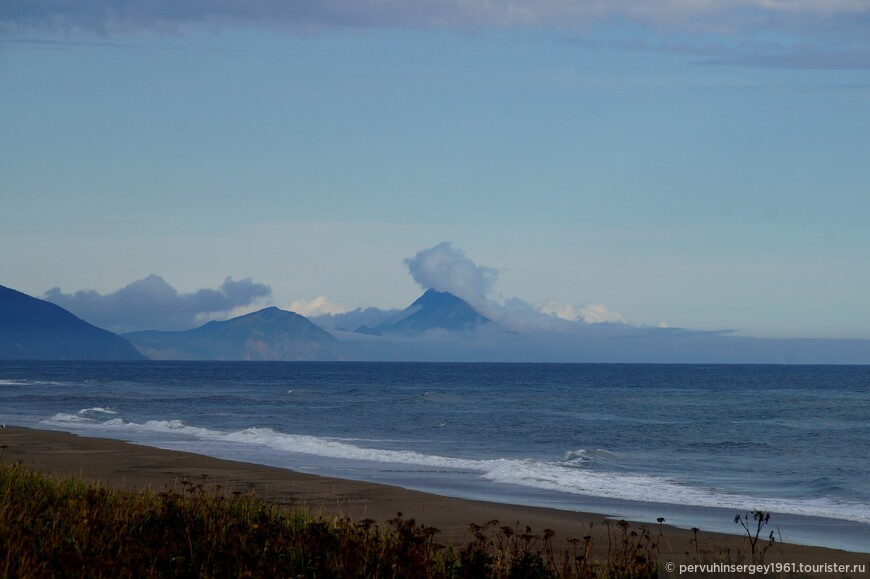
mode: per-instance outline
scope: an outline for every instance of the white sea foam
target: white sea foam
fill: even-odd
[[[68,382],[48,381],[44,381],[24,379],[0,379],[0,386],[62,386],[71,385],[72,383]]]
[[[619,454],[603,449],[578,449],[566,452],[563,458],[563,464],[570,464],[581,465],[585,463],[611,461],[619,458]]]
[[[23,386],[28,385],[33,383],[26,380],[4,379],[0,379],[0,386]]]
[[[78,412],[79,415],[98,414],[113,415],[117,415],[117,411],[110,408],[98,407],[94,407],[92,408],[87,408],[83,409]]]
[[[870,505],[831,500],[826,498],[802,500],[750,497],[687,485],[665,477],[635,474],[594,471],[577,468],[570,468],[554,463],[534,461],[508,461],[484,473],[483,478],[490,481],[597,497],[646,502],[725,508],[739,511],[756,510],[849,520],[870,524]]]
[[[209,443],[227,443],[251,447],[252,453],[245,456],[254,461],[257,451],[302,454],[334,459],[419,466],[471,473],[486,481],[588,496],[643,502],[725,508],[740,511],[756,509],[782,513],[849,520],[870,524],[870,505],[823,498],[796,500],[742,496],[721,491],[688,485],[665,477],[619,472],[605,472],[588,468],[590,462],[606,462],[618,456],[607,451],[579,449],[567,452],[562,460],[548,461],[529,459],[470,459],[426,454],[410,450],[377,449],[350,443],[346,440],[282,433],[272,429],[254,427],[232,432],[225,432],[188,425],[179,420],[157,420],[135,423],[116,418],[101,423],[81,415],[60,413],[43,422],[50,425],[118,432],[136,433],[146,436],[150,433],[178,435]]]
[[[17,386],[68,386],[75,385],[75,382],[52,381],[46,381],[22,379],[0,379],[0,386],[4,385]]]
[[[73,423],[73,424],[88,423],[93,423],[93,419],[77,414],[61,413],[57,413],[50,419],[43,421],[44,423],[62,425]]]
[[[222,435],[220,438],[227,441],[258,445],[284,451],[332,458],[403,464],[463,470],[484,471],[491,461],[462,459],[425,454],[406,450],[391,450],[368,448],[341,441],[305,435],[293,435],[280,433],[268,428],[250,428],[242,431]]]

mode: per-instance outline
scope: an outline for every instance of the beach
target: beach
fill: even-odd
[[[221,490],[251,492],[267,500],[289,505],[302,505],[325,516],[341,516],[385,522],[399,514],[440,530],[436,538],[441,542],[457,544],[465,540],[471,523],[482,525],[496,519],[500,524],[523,529],[527,526],[540,535],[546,528],[555,531],[554,546],[559,550],[570,549],[569,539],[591,535],[599,551],[606,548],[608,529],[614,529],[614,523],[606,524],[606,515],[449,498],[387,485],[318,476],[250,463],[218,459],[186,452],[165,450],[108,439],[85,437],[62,432],[7,426],[0,431],[1,460],[8,464],[17,462],[55,477],[76,477],[114,489],[132,491],[148,489],[158,491],[169,488],[179,489],[183,480],[220,486]],[[748,553],[749,545],[744,537],[700,531],[697,548],[693,540],[695,532],[662,525],[661,561],[683,561],[697,559],[697,553]],[[766,561],[812,564],[870,564],[870,554],[782,543],[767,550]],[[646,525],[658,534],[658,525]]]

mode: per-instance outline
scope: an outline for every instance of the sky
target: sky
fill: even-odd
[[[419,268],[424,258],[446,259],[451,271],[473,271],[474,296],[500,308],[519,300],[540,312],[571,319],[715,330],[756,337],[870,338],[870,3],[862,0],[616,1],[338,1],[307,2],[49,0],[0,3],[0,284],[37,296],[168,307],[174,328],[271,304],[313,315],[363,307],[404,308],[434,279]]]

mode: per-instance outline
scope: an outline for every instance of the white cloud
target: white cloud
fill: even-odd
[[[580,321],[589,324],[605,323],[624,324],[629,324],[628,320],[620,313],[611,310],[603,304],[597,303],[588,303],[576,307],[571,305],[560,303],[554,300],[548,300],[547,302],[535,306],[535,309],[541,313],[569,321]]]
[[[194,317],[195,322],[194,326],[199,326],[212,321],[224,321],[241,316],[256,312],[267,306],[261,303],[253,303],[248,305],[238,306],[226,311],[220,312],[199,313]]]
[[[576,308],[570,305],[560,303],[553,300],[549,300],[542,304],[536,305],[535,309],[541,313],[548,315],[554,316],[561,319],[571,321],[576,321],[580,318]]]
[[[290,304],[289,309],[294,312],[307,317],[311,316],[343,314],[349,311],[347,308],[330,302],[325,296],[318,296],[310,300],[295,300]]]
[[[578,310],[579,315],[582,320],[587,323],[605,323],[628,324],[627,319],[620,313],[611,310],[604,305],[599,303],[591,303],[580,306]]]
[[[271,296],[272,290],[268,285],[256,282],[248,278],[237,281],[228,276],[217,289],[203,288],[191,293],[180,293],[161,277],[152,274],[104,296],[93,290],[84,290],[67,294],[57,287],[48,290],[43,297],[95,325],[116,332],[126,332],[149,329],[172,330],[186,330],[204,321],[225,318],[238,308],[255,306]]]
[[[498,277],[498,269],[478,265],[464,254],[461,250],[454,248],[451,242],[442,242],[430,248],[421,250],[414,257],[404,260],[413,279],[424,289],[432,288],[438,291],[449,292],[467,301],[474,306],[481,307],[487,302],[487,296]]]

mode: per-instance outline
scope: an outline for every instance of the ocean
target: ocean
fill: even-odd
[[[734,515],[757,509],[772,512],[770,525],[785,541],[870,552],[870,366],[555,364],[159,362],[0,362],[0,421],[7,424],[56,430],[287,468],[302,472],[384,483],[451,496],[592,512],[652,523],[660,516],[672,525],[739,534]]]

